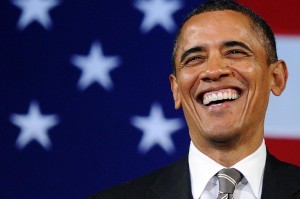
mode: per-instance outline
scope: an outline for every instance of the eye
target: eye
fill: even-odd
[[[230,50],[226,52],[225,56],[229,58],[240,59],[238,58],[243,58],[248,56],[248,53],[242,50],[236,49],[232,49],[234,50]]]
[[[240,54],[240,53],[244,54],[244,53],[238,50],[233,50],[229,51],[229,54]]]
[[[187,59],[184,63],[184,65],[193,65],[201,63],[204,61],[205,61],[206,58],[203,56],[199,56],[200,55],[196,56],[193,56]]]

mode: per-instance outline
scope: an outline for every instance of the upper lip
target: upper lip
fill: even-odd
[[[201,102],[202,105],[203,99],[204,94],[209,92],[218,91],[224,89],[233,89],[238,91],[239,95],[243,95],[242,94],[243,89],[241,87],[234,85],[217,85],[213,86],[209,86],[209,88],[201,89],[202,90],[198,92],[195,97],[197,100],[197,101]]]

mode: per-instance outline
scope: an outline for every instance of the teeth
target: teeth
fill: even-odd
[[[214,101],[218,100],[218,98],[217,94],[213,93],[212,96],[212,101]]]
[[[203,104],[206,105],[214,101],[224,100],[228,99],[229,100],[234,100],[240,97],[236,90],[230,89],[225,89],[220,91],[215,91],[207,93],[204,94],[203,99]]]
[[[217,96],[218,98],[219,101],[222,97],[223,99],[223,96],[221,92],[219,92]]]
[[[227,99],[228,99],[228,95],[226,91],[223,95],[224,98]]]

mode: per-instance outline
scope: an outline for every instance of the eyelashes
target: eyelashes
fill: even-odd
[[[244,58],[250,56],[249,53],[246,52],[242,50],[236,49],[232,49],[234,50],[229,50],[225,52],[222,56],[223,58],[228,59],[239,60]],[[201,64],[208,60],[208,56],[204,55],[193,55],[195,56],[188,57],[181,65],[182,67],[187,66],[192,66]]]
[[[207,59],[206,57],[202,56],[194,56],[189,58],[184,62],[184,66],[185,65],[196,62],[196,63],[203,62]]]

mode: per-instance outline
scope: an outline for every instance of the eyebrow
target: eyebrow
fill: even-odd
[[[180,63],[182,63],[185,58],[189,55],[196,52],[203,52],[204,50],[205,49],[201,46],[197,46],[193,47],[185,51],[184,52],[181,56]],[[251,52],[253,51],[245,44],[245,43],[237,41],[227,41],[223,43],[223,46],[228,47],[233,47],[238,46],[247,50]]]
[[[196,52],[202,52],[203,51],[203,47],[199,46],[195,46],[197,47],[193,47],[185,51],[181,56],[180,63],[189,55]]]
[[[247,50],[251,52],[253,51],[249,48],[251,47],[248,47],[245,43],[237,41],[226,41],[228,42],[224,42],[223,45],[226,47],[233,47],[238,46]]]

